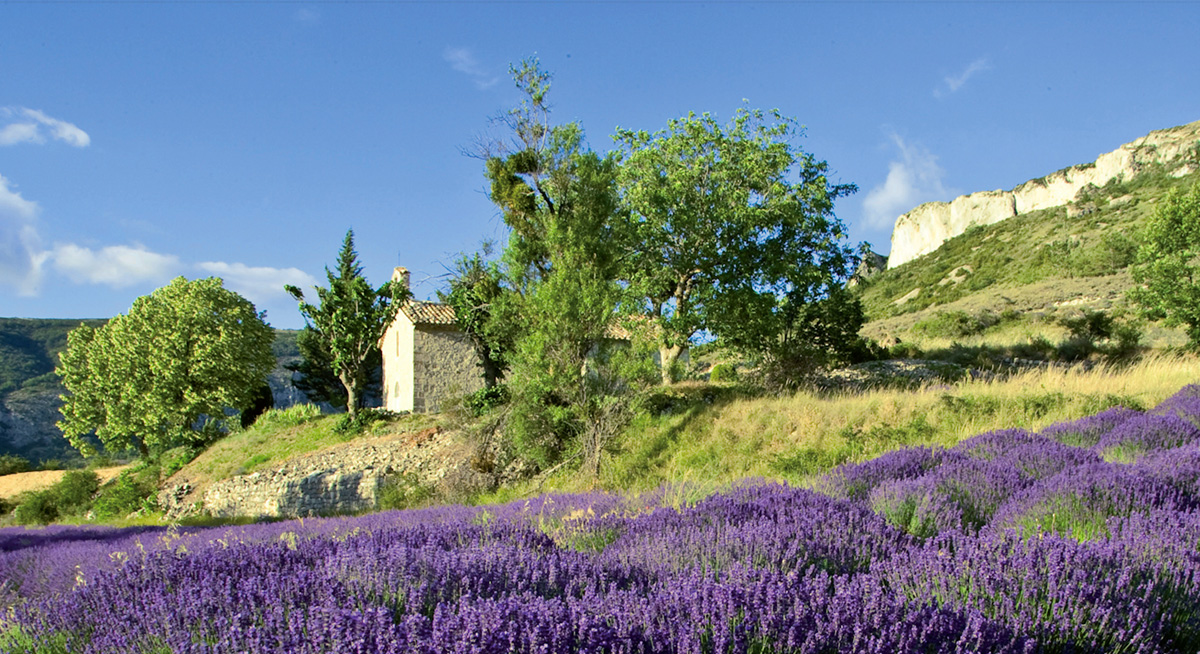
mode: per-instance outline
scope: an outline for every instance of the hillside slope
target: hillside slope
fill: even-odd
[[[877,333],[880,321],[888,321],[899,330],[913,322],[912,315],[930,309],[943,309],[953,304],[979,310],[1027,312],[1065,305],[1106,308],[1123,305],[1124,294],[1131,284],[1127,268],[1136,253],[1140,231],[1157,203],[1170,189],[1200,183],[1200,171],[1176,177],[1167,167],[1152,167],[1134,179],[1110,183],[1086,193],[1071,205],[1040,210],[990,225],[973,227],[949,240],[933,252],[870,277],[857,286],[866,311]]]

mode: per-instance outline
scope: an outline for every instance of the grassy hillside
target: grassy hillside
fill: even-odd
[[[876,322],[975,298],[970,304],[979,309],[1029,311],[1072,300],[1101,305],[1121,304],[1129,281],[1126,270],[1136,251],[1140,231],[1158,199],[1172,188],[1200,183],[1200,172],[1175,179],[1163,169],[1151,169],[1131,181],[1115,182],[1082,195],[1070,205],[1014,217],[993,225],[975,227],[943,244],[938,250],[875,276],[859,287],[868,318]]]

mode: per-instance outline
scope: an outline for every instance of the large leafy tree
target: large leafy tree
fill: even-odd
[[[724,126],[707,113],[673,120],[660,132],[618,130],[615,138],[619,146],[620,167],[618,176],[622,208],[630,214],[633,247],[626,252],[624,270],[631,310],[651,318],[660,355],[663,383],[670,383],[672,365],[695,334],[703,329],[732,342],[750,343],[775,341],[789,321],[787,297],[791,296],[791,309],[844,273],[851,255],[841,243],[845,230],[832,211],[835,200],[856,190],[854,186],[830,183],[826,164],[791,143],[802,131],[795,121],[777,113],[742,109]]]
[[[87,455],[93,449],[86,436],[94,432],[107,450],[116,452],[135,446],[143,455],[183,443],[204,441],[220,432],[228,410],[249,408],[275,362],[271,347],[275,334],[248,300],[225,288],[219,277],[190,281],[181,277],[148,295],[137,299],[127,314],[115,317],[99,328],[82,325],[71,332],[56,371],[66,389],[58,425],[72,445]]]
[[[531,59],[512,67],[513,78],[526,99],[502,118],[511,135],[510,142],[493,144],[486,156],[486,174],[490,184],[490,198],[499,206],[510,233],[503,257],[504,291],[493,305],[489,322],[511,342],[509,384],[514,400],[508,429],[526,455],[545,464],[554,462],[595,423],[612,396],[602,389],[603,375],[588,371],[589,356],[604,347],[606,330],[612,322],[619,301],[618,269],[624,236],[618,217],[614,159],[601,157],[585,147],[582,129],[577,124],[551,125],[546,97],[551,77]]]
[[[1130,292],[1131,298],[1142,306],[1148,318],[1165,318],[1167,326],[1183,325],[1188,336],[1190,348],[1200,349],[1200,184],[1195,184],[1188,190],[1174,189],[1159,203],[1145,229],[1143,243],[1139,249],[1132,270],[1134,280],[1142,285]]]
[[[317,334],[331,357],[332,371],[346,391],[346,406],[352,420],[356,417],[370,374],[373,358],[379,356],[379,343],[403,302],[409,298],[409,290],[400,284],[390,281],[374,289],[365,278],[354,247],[353,230],[348,230],[339,253],[336,272],[326,268],[328,287],[317,287],[318,304],[306,302],[303,290],[291,285],[284,287],[299,303],[299,309],[309,327]]]

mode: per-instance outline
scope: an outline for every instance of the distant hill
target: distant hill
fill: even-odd
[[[1112,180],[1102,186],[1085,188],[1068,204],[1016,215],[988,225],[974,225],[941,244],[937,249],[863,280],[857,287],[869,320],[875,324],[875,331],[900,331],[921,315],[951,307],[968,312],[993,311],[1027,312],[1058,306],[1107,308],[1123,304],[1125,291],[1133,284],[1127,269],[1137,250],[1141,230],[1158,200],[1173,188],[1200,184],[1200,170],[1148,163],[1136,177]]]
[[[42,319],[0,318],[0,454],[15,454],[37,462],[52,460],[64,461],[78,458],[78,454],[62,436],[55,424],[60,417],[58,410],[63,389],[54,371],[59,355],[67,346],[67,334],[81,324],[97,327],[105,323],[107,319]],[[273,348],[278,364],[269,379],[277,406],[285,407],[305,400],[291,385],[291,373],[281,366],[299,358],[295,330],[277,330]]]

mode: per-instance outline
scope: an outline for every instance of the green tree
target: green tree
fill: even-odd
[[[271,347],[275,335],[251,302],[224,287],[221,278],[210,278],[191,281],[179,277],[170,284],[136,300],[127,315],[119,315],[99,328],[82,325],[70,333],[57,370],[66,390],[58,426],[72,445],[86,455],[93,449],[86,437],[93,431],[109,452],[136,447],[144,457],[153,449],[164,449],[183,443],[202,442],[222,432],[228,409],[242,410],[250,406],[275,362]]]
[[[289,370],[300,375],[292,380],[293,386],[305,394],[310,401],[317,403],[325,403],[339,410],[345,410],[347,406],[347,391],[334,371],[333,356],[326,341],[319,332],[307,325],[297,336],[296,345],[302,357],[299,362],[284,366]],[[362,391],[359,396],[358,409],[365,408],[372,397],[379,397],[381,393],[381,378],[382,354],[377,348],[360,370],[360,387]]]
[[[776,339],[785,325],[789,309],[780,299],[791,294],[794,302],[845,273],[851,255],[842,244],[844,229],[833,213],[834,200],[857,190],[854,186],[829,183],[826,164],[790,143],[802,131],[795,121],[773,112],[740,109],[726,126],[705,112],[670,121],[666,129],[655,133],[619,129],[615,138],[620,147],[619,187],[622,206],[630,214],[633,247],[626,252],[624,264],[631,311],[649,316],[654,324],[664,385],[671,383],[671,366],[699,330],[746,343]]]
[[[1184,325],[1191,348],[1200,349],[1200,184],[1195,184],[1188,190],[1174,189],[1160,201],[1148,223],[1132,269],[1133,279],[1142,286],[1131,290],[1130,297],[1143,307],[1146,317],[1153,319],[1164,319],[1168,326]]]
[[[302,289],[291,285],[284,287],[299,303],[299,309],[309,327],[319,335],[332,357],[332,370],[346,391],[346,404],[351,420],[356,419],[373,358],[378,356],[380,341],[401,306],[409,297],[408,289],[390,280],[378,288],[372,288],[362,273],[354,247],[353,230],[348,230],[338,257],[337,273],[325,268],[329,288],[317,287],[318,305],[306,303]]]
[[[440,300],[454,308],[456,324],[470,339],[478,359],[486,389],[495,388],[503,377],[508,366],[507,358],[511,345],[509,334],[499,329],[492,317],[504,291],[502,272],[497,262],[484,260],[478,252],[469,257],[464,254],[457,260],[449,282],[449,293],[439,293]]]
[[[512,343],[509,359],[512,408],[509,414],[509,432],[526,455],[544,465],[556,461],[594,425],[601,409],[611,398],[594,366],[589,373],[589,356],[605,348],[605,332],[612,323],[619,301],[618,268],[625,235],[618,217],[614,159],[602,158],[585,147],[582,129],[577,124],[551,125],[546,97],[551,77],[531,58],[510,69],[526,100],[502,118],[512,132],[511,144],[494,144],[486,158],[486,174],[490,184],[490,198],[499,206],[510,233],[503,257],[504,291],[493,305],[489,324]]]

